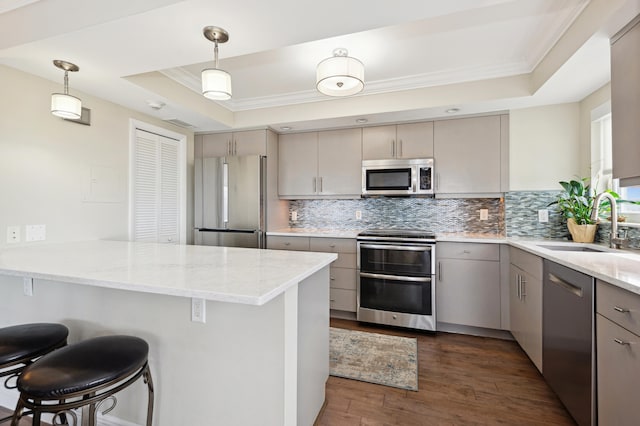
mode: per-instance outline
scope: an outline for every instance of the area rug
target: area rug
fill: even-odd
[[[330,327],[330,374],[334,376],[352,379],[404,389],[418,391],[417,358],[417,339],[401,337]]]

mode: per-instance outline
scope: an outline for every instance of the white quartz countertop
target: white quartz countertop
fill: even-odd
[[[507,244],[524,250],[541,257],[610,283],[640,295],[640,251],[613,250],[601,245],[574,243],[569,241],[555,240],[533,239],[518,237],[505,237],[499,234],[461,233],[436,233],[436,242],[467,242],[501,244]],[[286,228],[273,233],[269,232],[268,235],[321,237],[348,238],[356,238],[359,231],[355,230],[346,231],[303,228]],[[606,252],[556,251],[541,246],[567,245],[592,247],[601,250]]]
[[[508,243],[512,246],[524,250],[541,257],[602,280],[640,295],[640,254],[623,250],[616,250],[593,244],[575,243],[567,241],[508,239]],[[605,252],[562,251],[546,248],[554,245],[584,247],[590,247]]]
[[[263,305],[298,283],[337,259],[337,254],[221,247],[164,244],[118,241],[88,241],[82,242],[40,244],[0,249],[0,274],[4,275],[28,277],[126,290],[254,305]]]

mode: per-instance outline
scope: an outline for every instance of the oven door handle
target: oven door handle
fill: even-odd
[[[375,244],[361,244],[359,248],[372,249],[377,249],[382,250],[389,249],[405,251],[426,252],[431,251],[432,248],[429,246],[415,246],[397,245]]]
[[[361,272],[359,276],[365,278],[380,279],[393,280],[397,281],[420,282],[431,282],[431,277],[413,277],[401,276],[382,274],[377,274]]]

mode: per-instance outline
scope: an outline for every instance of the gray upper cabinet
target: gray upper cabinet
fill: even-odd
[[[203,157],[245,156],[243,155],[266,155],[266,130],[252,130],[250,131],[244,131],[229,133],[216,133],[199,135],[201,138],[203,146]]]
[[[494,194],[502,192],[503,186],[501,177],[504,159],[501,153],[502,147],[507,145],[507,135],[502,134],[505,127],[500,120],[507,120],[507,116],[488,116],[436,121],[434,128],[435,189],[437,194]]]
[[[611,53],[611,81],[613,165],[613,177],[621,179],[620,183],[624,186],[640,185],[640,121],[638,117],[640,113],[640,15],[612,38]]]
[[[278,182],[279,194],[281,198],[359,197],[361,192],[361,185],[362,137],[361,128],[340,130],[280,135],[279,142],[279,175]]]
[[[279,157],[278,192],[280,197],[311,196],[316,195],[317,191],[317,162],[318,136],[317,132],[309,132],[311,133],[289,134],[279,135]]]
[[[428,158],[433,157],[433,122],[415,123],[369,127],[362,129],[363,133],[363,159],[368,160],[402,158]]]
[[[362,132],[360,128],[350,129],[318,132],[318,176],[319,182],[318,195],[352,195],[357,196],[361,195],[362,179],[362,158],[361,149]]]

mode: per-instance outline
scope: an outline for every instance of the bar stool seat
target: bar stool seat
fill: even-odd
[[[30,323],[0,328],[0,378],[4,378],[4,387],[8,389],[15,389],[16,385],[11,381],[17,378],[24,368],[30,364],[36,359],[54,350],[66,345],[69,332],[68,328],[62,324],[50,323]],[[10,420],[13,416],[0,417],[0,423]]]
[[[0,328],[0,369],[30,361],[61,347],[66,345],[68,335],[69,331],[67,327],[61,324],[49,323],[33,323]],[[0,377],[4,374],[0,373]]]
[[[114,394],[128,386],[142,376],[148,387],[147,425],[151,425],[153,409],[153,387],[148,362],[148,344],[142,339],[131,336],[116,335],[93,338],[62,348],[43,357],[24,369],[17,382],[18,389],[21,393],[14,415],[13,424],[17,424],[25,408],[31,411],[34,417],[34,425],[39,423],[41,413],[54,413],[71,414],[75,421],[75,414],[71,410],[82,407],[83,411],[83,425],[94,425],[96,421],[96,412],[102,401],[111,398],[115,402]]]

